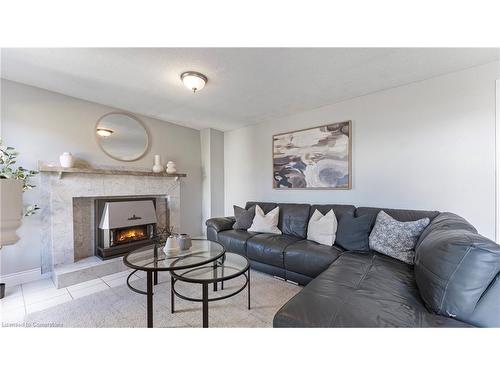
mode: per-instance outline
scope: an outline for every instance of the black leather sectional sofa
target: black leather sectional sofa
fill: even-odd
[[[432,221],[417,241],[415,266],[411,266],[390,257],[371,251],[346,251],[338,245],[326,246],[307,240],[307,227],[309,219],[316,209],[324,214],[333,209],[339,222],[344,214],[357,216],[372,215],[374,220],[381,208],[359,207],[348,205],[337,205],[281,204],[266,202],[247,202],[246,209],[257,204],[267,213],[275,207],[280,206],[279,227],[283,235],[257,233],[232,229],[235,219],[231,217],[209,219],[206,223],[208,239],[219,242],[229,251],[247,255],[253,268],[306,286],[275,314],[273,327],[467,327],[471,326],[500,327],[500,248],[494,243],[478,235],[474,227],[457,215],[432,211],[382,209],[398,221],[412,221],[427,217]]]

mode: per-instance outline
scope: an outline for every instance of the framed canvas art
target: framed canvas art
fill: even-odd
[[[352,152],[351,121],[342,122],[273,135],[273,188],[278,189],[351,189],[351,168]]]

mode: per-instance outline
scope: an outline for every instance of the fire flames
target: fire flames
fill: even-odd
[[[132,227],[134,228],[130,228],[120,231],[117,235],[117,239],[116,237],[117,242],[127,242],[136,240],[143,239],[146,237],[145,229],[141,227]]]

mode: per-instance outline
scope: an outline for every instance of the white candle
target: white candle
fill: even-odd
[[[154,155],[154,164],[157,165],[161,164],[160,155]]]

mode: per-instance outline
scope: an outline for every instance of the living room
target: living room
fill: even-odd
[[[31,338],[40,326],[61,339],[70,332],[93,332],[107,340],[106,331],[118,342],[125,331],[135,340],[161,339],[162,332],[183,343],[196,341],[197,348],[234,339],[242,333],[251,339],[282,340],[324,340],[337,335],[354,345],[361,340],[412,340],[416,335],[454,349],[474,339],[486,346],[500,326],[500,49],[490,33],[466,44],[458,31],[455,41],[431,43],[430,39],[383,41],[364,41],[366,34],[354,34],[352,42],[332,42],[308,36],[309,42],[264,40],[270,33],[251,43],[214,43],[215,35],[202,44],[196,32],[183,42],[157,42],[145,28],[142,45],[129,39],[92,43],[74,33],[75,43],[60,40],[48,27],[37,42],[27,29],[14,40],[5,39],[1,47],[0,220],[0,299],[2,334]],[[392,330],[387,328],[421,328],[417,330]]]

